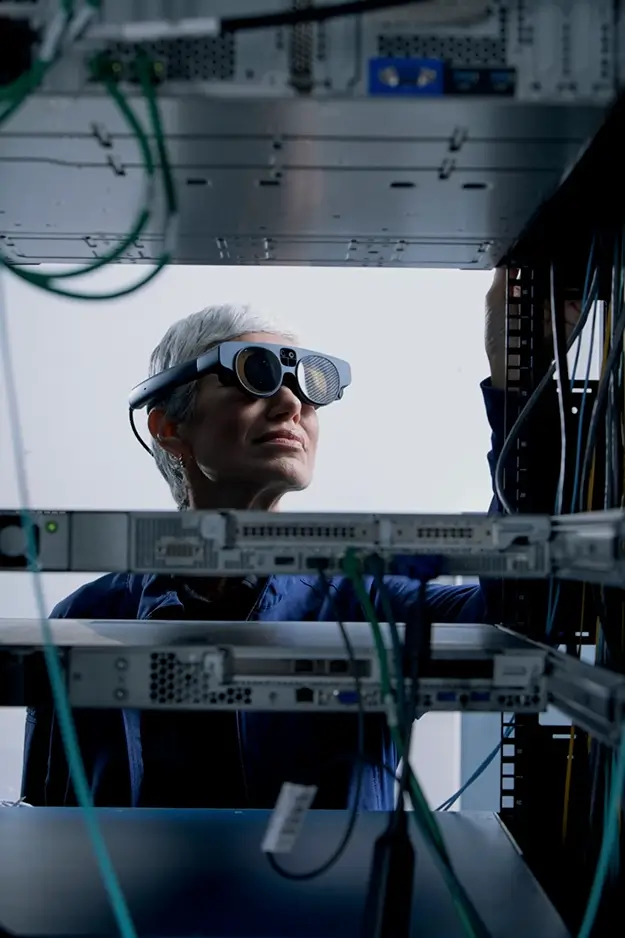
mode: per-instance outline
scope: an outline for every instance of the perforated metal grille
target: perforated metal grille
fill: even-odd
[[[232,688],[216,691],[210,689],[210,677],[204,670],[202,662],[189,663],[180,660],[174,652],[156,652],[151,654],[150,671],[150,701],[156,704],[184,704],[188,705],[225,704],[235,708],[244,704],[250,704],[252,700],[252,689],[248,687],[244,688]]]
[[[312,63],[314,33],[312,23],[303,23],[295,26],[291,31],[290,54],[290,64],[293,82],[296,86],[301,84],[304,88],[310,84]],[[304,10],[312,8],[311,0],[293,0],[293,10]]]
[[[140,569],[169,569],[171,565],[182,564],[188,569],[210,565],[214,559],[208,542],[196,534],[190,533],[184,528],[179,518],[169,519],[151,518],[137,518],[134,528],[134,559]]]
[[[221,37],[211,37],[169,40],[143,44],[142,46],[149,58],[160,64],[165,78],[171,81],[223,81],[232,80],[235,74],[236,62],[235,39],[234,35],[225,35]],[[114,43],[109,48],[110,55],[128,66],[135,55],[135,47],[126,43]]]
[[[420,35],[396,35],[380,34],[378,38],[378,55],[382,57],[390,57],[403,58],[408,57],[440,59],[456,67],[506,67],[506,44],[501,38],[484,37]]]
[[[416,532],[416,537],[424,539],[470,540],[474,538],[475,531],[470,527],[462,528],[429,527],[425,528],[418,528]]]
[[[250,539],[272,537],[306,539],[334,540],[339,539],[343,540],[356,538],[357,532],[355,527],[343,525],[330,526],[320,525],[314,526],[309,524],[273,525],[267,524],[265,525],[242,525],[241,530],[241,535]]]
[[[490,554],[482,555],[476,554],[465,562],[459,559],[455,565],[459,574],[463,574],[463,568],[473,576],[498,576],[504,574],[512,575],[516,572],[520,574],[527,574],[534,571],[540,572],[544,566],[544,560],[538,551],[536,557],[525,558],[521,557],[513,559],[508,554],[499,556]]]

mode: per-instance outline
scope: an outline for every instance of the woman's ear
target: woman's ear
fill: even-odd
[[[184,459],[190,455],[190,447],[180,434],[180,425],[165,414],[165,410],[154,408],[148,414],[147,423],[148,429],[153,439],[166,451],[177,459]]]

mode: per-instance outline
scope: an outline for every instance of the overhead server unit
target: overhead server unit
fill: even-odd
[[[102,60],[145,117],[136,63],[139,49],[153,62],[168,149],[179,194],[180,225],[172,246],[172,259],[178,263],[488,268],[505,256],[542,202],[549,197],[599,126],[619,84],[617,14],[612,0],[578,0],[574,3],[466,0],[428,0],[361,16],[351,15],[292,26],[252,28],[255,13],[305,17],[313,3],[259,0],[222,0],[202,5],[202,19],[184,0],[165,0],[154,7],[129,0],[102,0],[100,11],[79,40],[68,46],[36,95],[5,127],[0,163],[5,251],[14,263],[93,261],[111,251],[131,228],[131,206],[142,201],[143,166],[133,132],[103,86]],[[10,74],[20,73],[58,5],[55,0],[5,5],[5,22],[21,51]],[[151,262],[162,254],[163,205],[155,203],[151,223],[118,260],[128,263]],[[246,15],[248,28],[237,29],[237,17]]]

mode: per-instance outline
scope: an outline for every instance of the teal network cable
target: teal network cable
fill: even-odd
[[[61,0],[59,7],[44,30],[39,46],[39,51],[31,67],[14,81],[0,89],[0,101],[7,105],[0,110],[0,127],[22,107],[33,93],[40,88],[49,71],[60,59],[63,46],[74,42],[82,36],[99,9],[100,0],[87,0],[76,13],[73,0]]]
[[[157,151],[165,203],[165,219],[163,235],[163,251],[156,262],[143,277],[131,284],[113,291],[86,293],[65,288],[58,282],[85,276],[121,259],[145,230],[153,215],[154,192],[156,165],[148,137],[125,95],[121,90],[107,57],[96,57],[91,65],[94,77],[100,81],[121,115],[138,144],[145,177],[144,192],[135,218],[128,233],[114,249],[86,265],[54,273],[43,273],[18,266],[0,252],[0,262],[13,273],[31,285],[61,297],[85,301],[108,301],[130,295],[149,283],[170,263],[177,235],[178,213],[177,195],[155,92],[155,77],[150,61],[141,54],[137,59],[137,68],[143,95],[145,100]]]
[[[11,349],[4,283],[0,273],[0,359],[3,365],[13,454],[20,502],[23,529],[26,533],[29,568],[32,573],[35,598],[42,631],[44,653],[53,699],[71,778],[78,804],[82,810],[85,823],[106,892],[122,938],[137,938],[133,922],[99,826],[80,749],[70,701],[65,686],[63,672],[47,616],[40,572],[37,560],[26,467],[25,452]]]
[[[618,841],[620,809],[625,791],[625,725],[622,730],[621,739],[616,765],[612,776],[603,836],[596,869],[584,917],[577,938],[591,938],[593,928],[603,892]]]
[[[425,839],[432,849],[450,894],[460,922],[468,938],[486,938],[488,933],[476,910],[455,873],[440,830],[414,772],[410,770],[408,790],[412,803],[414,820]],[[404,743],[391,683],[388,659],[380,624],[372,602],[362,582],[362,566],[354,551],[348,551],[342,567],[350,580],[367,620],[371,626],[380,669],[380,675],[389,728],[400,759],[407,760],[409,755],[404,751]]]
[[[456,792],[439,805],[434,810],[447,812],[478,779],[492,763],[501,750],[505,742],[512,734],[514,730],[514,723],[510,723],[505,729],[502,738],[475,770]]]

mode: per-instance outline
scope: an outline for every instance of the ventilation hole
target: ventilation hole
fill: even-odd
[[[461,184],[464,190],[484,190],[488,188],[488,184],[481,182],[469,182]]]
[[[431,58],[440,59],[455,67],[505,67],[507,63],[506,41],[505,34],[499,40],[488,37],[443,37],[427,34],[402,36],[383,34],[377,37],[378,56],[394,58]]]
[[[206,37],[156,41],[143,44],[143,49],[150,58],[159,62],[163,70],[163,77],[171,81],[211,81],[222,81],[233,80],[235,73],[235,39],[233,34],[217,37]],[[111,44],[107,50],[130,71],[131,80],[136,81],[138,77],[131,66],[136,52],[133,44],[122,42]]]
[[[259,187],[278,187],[281,185],[281,181],[278,179],[261,179],[256,182]]]
[[[208,185],[208,179],[203,177],[190,177],[186,179],[186,184],[190,186],[204,186]]]
[[[390,183],[390,188],[397,189],[410,189],[415,187],[415,183],[408,181],[394,181]]]

